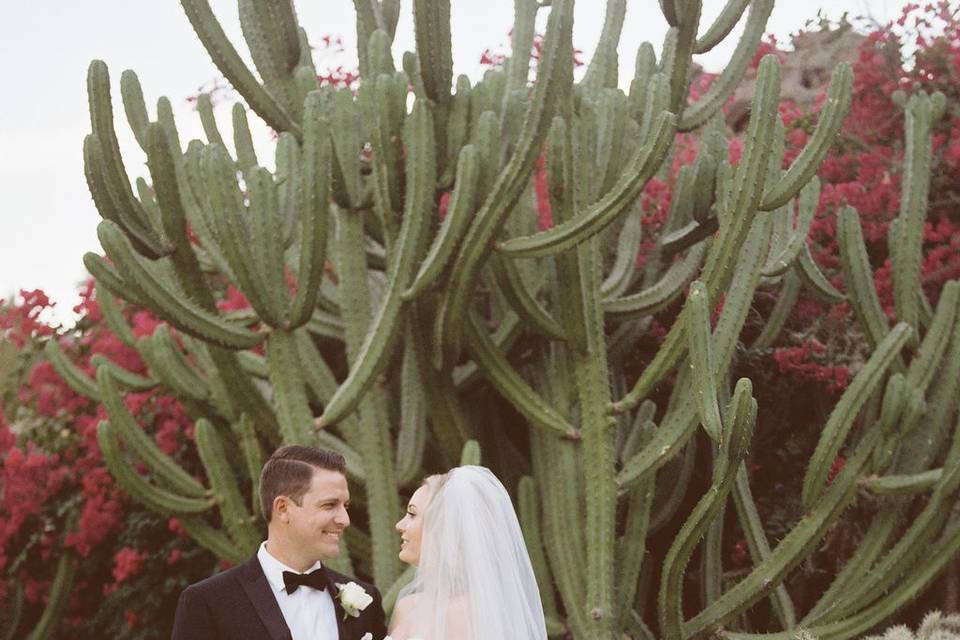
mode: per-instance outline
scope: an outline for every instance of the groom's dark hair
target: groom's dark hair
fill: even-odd
[[[297,445],[287,445],[277,449],[263,467],[260,477],[259,490],[263,516],[268,524],[271,520],[273,503],[277,496],[288,496],[299,505],[303,496],[309,489],[314,472],[319,469],[336,472],[346,475],[345,457],[333,451],[313,447]]]

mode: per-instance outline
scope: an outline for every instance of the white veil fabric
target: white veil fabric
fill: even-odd
[[[424,515],[420,562],[415,578],[399,595],[417,594],[413,601],[411,638],[426,640],[547,640],[543,610],[538,588],[516,514],[508,494],[501,482],[486,467],[464,466],[453,469],[431,500]]]

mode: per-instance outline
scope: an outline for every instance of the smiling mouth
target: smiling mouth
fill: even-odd
[[[327,538],[330,538],[338,540],[342,537],[342,532],[324,532],[322,535]]]

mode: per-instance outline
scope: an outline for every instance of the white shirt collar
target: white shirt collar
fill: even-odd
[[[294,573],[300,573],[277,559],[268,552],[266,546],[266,541],[262,542],[258,551],[257,556],[266,577],[273,590],[277,592],[285,590],[285,586],[282,574],[285,570]],[[322,565],[321,561],[318,561],[304,573],[309,573],[314,570],[319,569]]]

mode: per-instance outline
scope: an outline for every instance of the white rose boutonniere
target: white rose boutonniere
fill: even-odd
[[[372,603],[373,599],[361,586],[351,581],[345,584],[336,584],[338,591],[337,598],[347,615],[352,617],[356,617]]]

